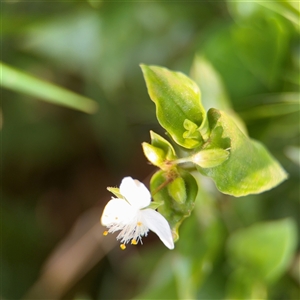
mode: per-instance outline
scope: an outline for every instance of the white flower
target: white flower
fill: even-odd
[[[170,249],[174,249],[174,245],[170,227],[166,219],[159,213],[153,209],[149,208],[145,208],[151,203],[151,195],[145,185],[137,180],[135,180],[130,177],[125,177],[122,181],[120,187],[120,194],[126,199],[113,198],[108,202],[104,209],[101,219],[101,223],[109,229],[103,233],[106,235],[121,230],[117,237],[118,240],[121,239],[121,243],[120,247],[124,249],[126,248],[125,244],[130,243],[135,245],[140,241],[142,244],[142,237],[147,236],[149,229],[157,234],[163,243]]]

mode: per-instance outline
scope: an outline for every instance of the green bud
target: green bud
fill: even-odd
[[[228,159],[229,155],[229,151],[222,149],[218,148],[220,149],[213,149],[203,150],[197,153],[191,157],[191,161],[196,164],[203,168],[212,168],[217,166],[221,164],[226,160]]]
[[[161,136],[152,131],[150,131],[151,141],[152,146],[159,148],[163,150],[165,154],[165,159],[169,160],[173,160],[176,159],[176,154],[174,149],[172,145],[165,139]]]
[[[185,183],[182,177],[178,177],[170,183],[167,185],[169,195],[178,203],[183,204],[181,203],[185,203],[187,197]]]
[[[165,159],[165,154],[163,150],[145,142],[141,144],[142,145],[144,153],[148,160],[154,165],[158,167],[160,167],[163,163]]]
[[[186,130],[183,134],[183,138],[188,139],[194,139],[195,141],[195,143],[199,143],[201,141],[202,143],[202,138],[200,133],[198,130],[198,125],[191,121],[187,119],[185,119],[183,125]]]

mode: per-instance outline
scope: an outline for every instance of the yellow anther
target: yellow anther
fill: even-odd
[[[120,248],[123,250],[127,249],[126,248],[125,244],[120,244]]]
[[[108,234],[108,231],[104,231],[103,234],[105,236],[109,235]]]
[[[136,245],[137,245],[137,241],[134,239],[132,239],[131,244]]]
[[[137,222],[137,225],[140,226],[143,224],[141,222]]]

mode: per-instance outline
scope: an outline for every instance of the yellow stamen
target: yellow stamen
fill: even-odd
[[[134,239],[132,239],[131,244],[136,245],[137,245],[137,241]]]
[[[108,231],[104,231],[103,234],[105,236],[109,235],[108,234]]]
[[[123,250],[127,249],[126,248],[125,244],[120,244],[120,248]]]
[[[141,222],[137,222],[137,225],[140,226],[143,224]]]

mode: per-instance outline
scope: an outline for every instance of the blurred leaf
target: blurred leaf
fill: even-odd
[[[1,86],[14,91],[23,93],[41,100],[54,104],[59,105],[78,110],[83,112],[90,113],[94,113],[98,107],[97,103],[90,99],[65,89],[32,76],[4,64],[0,62],[1,72]]]
[[[176,280],[176,285],[178,293],[179,299],[196,299],[196,287],[198,287],[194,284],[193,267],[194,267],[193,262],[189,257],[185,257],[180,255],[176,253],[174,258],[173,267]]]
[[[263,300],[267,300],[267,288],[266,284],[262,282],[260,278],[256,276],[256,274],[251,273],[251,270],[243,268],[238,268],[233,271],[230,275],[227,280],[227,295],[226,299],[252,300],[256,300],[258,299]]]
[[[256,279],[259,280],[275,281],[286,271],[290,263],[297,245],[297,236],[296,225],[292,219],[285,219],[283,220],[255,224],[250,227],[243,229],[241,229],[232,235],[229,240],[227,249],[229,258],[233,265],[236,265],[245,270],[249,274],[255,275]]]
[[[144,76],[150,97],[156,104],[156,111],[158,120],[162,127],[165,128],[175,141],[180,145],[186,148],[194,148],[199,146],[199,141],[189,138],[184,138],[183,136],[186,130],[184,127],[184,123],[186,119],[190,120],[199,126],[201,125],[205,113],[200,100],[200,92],[198,86],[189,78],[182,73],[178,72],[173,72],[161,67],[141,65]]]
[[[232,31],[233,41],[235,45],[236,51],[241,59],[248,69],[268,87],[272,87],[277,82],[278,78],[281,74],[280,71],[285,58],[289,36],[289,35],[284,25],[279,18],[265,14],[266,15],[257,15],[253,16],[253,19],[245,19],[241,24],[232,27]]]
[[[285,153],[288,158],[292,160],[295,164],[300,165],[300,147],[298,146],[299,147],[293,146],[287,146],[285,149]]]
[[[101,21],[97,12],[92,9],[87,9],[82,7],[79,11],[68,10],[65,14],[58,14],[54,17],[43,18],[42,21],[34,22],[29,26],[25,27],[21,33],[23,38],[21,41],[21,46],[23,50],[30,52],[49,59],[57,65],[87,76],[88,75],[95,77],[95,62],[99,60],[99,56],[102,50],[102,44],[100,43],[102,35],[101,28]]]
[[[159,300],[166,299],[175,299],[173,300],[179,299],[176,286],[176,282],[172,271],[173,261],[173,255],[166,255],[158,261],[156,261],[156,267],[152,273],[151,277],[149,281],[143,284],[143,291],[138,296],[133,298],[135,300],[142,300],[155,299]]]
[[[215,108],[223,110],[227,110],[231,109],[231,104],[224,85],[220,76],[217,72],[205,57],[196,54],[191,69],[191,78],[199,85],[201,93],[201,100],[206,111],[211,108]]]
[[[297,1],[283,0],[274,2],[276,1],[271,2],[263,1],[258,1],[257,4],[261,5],[281,15],[292,22],[299,31],[300,29],[300,22],[299,24],[300,10],[299,4]]]
[[[207,189],[207,178],[203,177],[199,173],[193,172],[193,174],[198,183],[198,191],[195,208],[190,217],[185,220],[180,229],[180,234],[181,238],[176,245],[176,249],[180,255],[174,253],[176,261],[174,264],[174,272],[176,276],[178,293],[182,299],[213,299],[214,292],[202,297],[196,296],[199,291],[204,292],[203,287],[206,281],[211,281],[209,276],[213,271],[220,256],[224,248],[225,238],[227,234],[223,223],[217,209],[215,200]],[[221,299],[221,289],[217,293],[216,299]],[[218,284],[213,280],[214,290]],[[177,260],[179,260],[177,265]]]
[[[210,141],[207,145],[207,149],[212,149],[217,147],[225,149],[230,148],[230,157],[220,165],[213,168],[202,168],[198,167],[201,173],[212,178],[220,191],[226,194],[233,195],[237,197],[253,193],[260,193],[276,186],[287,178],[287,174],[275,159],[269,153],[262,144],[247,137],[241,132],[231,118],[224,113],[215,109],[209,109],[208,116],[211,128],[211,134]]]
[[[95,0],[97,1],[93,0],[87,0],[87,1],[91,6],[92,7],[97,9],[100,8],[103,3],[103,1],[101,0]]]
[[[300,13],[299,6],[296,1],[287,0],[275,1],[259,1],[246,2],[242,0],[237,0],[235,1],[227,1],[228,8],[234,17],[244,19],[251,17],[255,17],[261,14],[267,13],[267,9],[268,10],[275,12],[284,17],[293,23],[298,30],[300,29],[299,19]]]
[[[208,32],[209,36],[201,48],[201,52],[213,66],[215,70],[219,73],[230,96],[234,107],[239,107],[242,103],[241,98],[251,94],[265,91],[266,87],[245,65],[239,55],[239,52],[234,42],[232,32],[232,28],[238,26],[235,23],[223,21],[216,25],[212,32]]]
[[[255,120],[265,118],[269,118],[279,116],[296,112],[299,112],[300,108],[300,93],[283,93],[278,95],[265,95],[262,100],[261,100],[264,104],[249,108],[245,111],[240,111],[239,113],[243,119],[247,121],[250,120]],[[261,97],[255,97],[258,98],[263,98]]]
[[[245,125],[242,120],[234,111],[230,102],[229,97],[221,77],[211,64],[205,57],[198,55],[195,56],[191,69],[191,78],[199,85],[201,93],[201,100],[206,111],[207,111],[211,108],[214,108],[222,110],[226,112],[231,116],[242,131],[247,135],[247,130]]]

